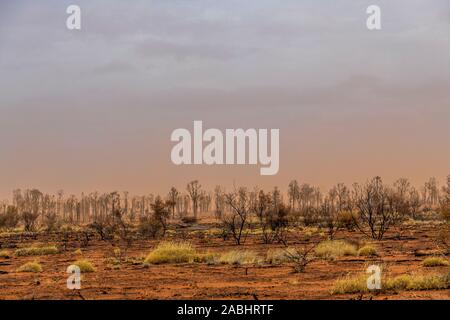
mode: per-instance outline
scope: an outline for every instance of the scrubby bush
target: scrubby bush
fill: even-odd
[[[251,209],[256,215],[259,221],[261,228],[261,236],[263,243],[268,244],[276,241],[285,243],[288,224],[289,220],[288,219],[289,209],[281,202],[279,190],[275,189],[272,193],[265,194],[261,189],[258,194],[254,196],[251,207]]]
[[[43,271],[42,266],[37,262],[29,262],[19,267],[16,271],[22,273],[39,273]]]
[[[16,228],[20,220],[20,216],[19,215],[16,207],[12,206],[8,206],[5,213],[0,214],[0,229],[4,228],[8,230]]]
[[[139,233],[144,237],[149,238],[155,238],[162,237],[166,234],[168,224],[167,221],[170,215],[169,207],[168,204],[164,203],[160,197],[157,197],[155,201],[151,206],[152,212],[144,215],[140,217],[138,229]]]
[[[311,246],[306,245],[302,245],[304,246],[288,249],[286,249],[285,253],[287,258],[289,262],[293,263],[293,269],[295,273],[301,273],[305,272],[306,266],[314,260],[312,254],[316,246],[314,242]]]
[[[181,218],[181,221],[186,224],[193,224],[197,223],[197,219],[198,218],[189,216],[185,216]]]
[[[315,250],[317,256],[328,259],[330,258],[332,259],[337,257],[346,256],[356,256],[358,252],[355,246],[344,241],[340,240],[333,240],[331,241],[325,241],[320,243]]]
[[[357,215],[354,213],[350,211],[342,211],[337,213],[337,223],[340,228],[344,228],[348,230],[349,231],[353,231],[356,227],[355,220],[357,219]]]
[[[0,258],[8,259],[10,258],[10,254],[9,252],[5,250],[1,250],[0,253]]]
[[[450,205],[446,205],[441,208],[441,214],[444,220],[450,223]]]
[[[113,239],[115,230],[115,227],[113,218],[107,215],[98,215],[91,224],[88,225],[88,228],[94,230],[100,236],[101,240],[109,240]]]
[[[252,209],[252,203],[248,192],[246,188],[239,188],[239,190],[229,193],[224,196],[225,202],[228,207],[231,208],[231,212],[224,213],[221,218],[223,233],[232,236],[236,244],[240,245],[244,243],[248,234],[248,230],[249,224],[248,220]]]
[[[83,273],[91,273],[96,271],[95,267],[92,264],[92,263],[87,260],[77,260],[72,264],[80,268],[80,272]]]
[[[18,256],[26,256],[45,255],[49,255],[58,253],[58,250],[56,246],[49,246],[45,247],[30,247],[18,249],[15,251],[15,255]]]
[[[48,232],[54,232],[60,229],[62,224],[62,222],[59,218],[57,214],[53,212],[50,212],[44,215],[43,225],[45,226],[45,230]]]
[[[186,242],[162,242],[153,250],[149,253],[144,261],[144,264],[153,264],[176,263],[183,263],[192,262],[197,254],[195,249],[190,243]]]
[[[32,232],[36,230],[37,226],[37,220],[39,216],[39,213],[35,213],[26,211],[21,214],[21,219],[24,225],[24,228],[26,232]]]
[[[384,185],[380,177],[376,177],[362,186],[355,184],[353,193],[354,197],[354,203],[357,210],[358,216],[354,221],[358,229],[365,234],[376,240],[382,240],[382,239],[389,228],[398,224],[403,217],[400,212],[398,195],[389,188]]]

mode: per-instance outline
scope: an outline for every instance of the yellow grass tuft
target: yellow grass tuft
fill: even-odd
[[[96,270],[92,263],[87,260],[78,260],[72,264],[75,265],[79,267],[82,274],[83,273],[88,273],[95,272]]]
[[[449,265],[449,261],[448,260],[441,257],[428,257],[430,258],[426,258],[422,263],[423,266],[426,267],[432,267],[443,266],[447,266]]]
[[[295,249],[291,248],[286,248],[288,249],[269,249],[267,252],[266,257],[266,261],[267,263],[276,265],[278,264],[282,264],[290,261],[289,256],[289,254],[293,255],[297,254],[296,253]]]
[[[260,262],[261,260],[255,252],[247,250],[232,250],[221,255],[219,259],[219,263],[226,264],[238,265],[249,264],[256,264]]]
[[[7,250],[4,250],[0,251],[0,258],[10,259],[8,258],[10,258],[10,254]]]
[[[42,266],[37,262],[29,262],[27,263],[26,263],[17,269],[16,271],[22,273],[39,273],[43,271]]]
[[[358,251],[358,256],[365,256],[370,257],[377,256],[378,254],[376,248],[370,245],[368,245],[361,247]]]
[[[361,276],[353,277],[347,277],[336,281],[334,287],[332,291],[332,294],[345,294],[364,293],[369,292],[369,290],[367,286],[367,277],[363,275],[359,275]]]
[[[149,253],[144,261],[144,264],[154,264],[177,263],[182,263],[193,262],[195,257],[197,254],[195,249],[190,243],[186,242],[161,242],[155,249]]]
[[[15,250],[15,255],[18,256],[28,256],[45,255],[49,255],[58,253],[58,250],[56,246],[38,247],[33,247],[35,246],[31,247],[23,248]]]
[[[392,278],[382,279],[381,291],[409,291],[432,290],[444,290],[450,288],[450,270],[447,274],[441,275],[402,275]],[[365,293],[369,292],[367,284],[368,275],[358,275],[360,276],[349,277],[337,280],[332,291],[332,294],[344,294]]]
[[[334,240],[330,241],[325,241],[320,243],[317,247],[315,251],[318,256],[324,258],[334,258],[342,256],[356,256],[358,252],[355,246],[344,241],[340,240]]]

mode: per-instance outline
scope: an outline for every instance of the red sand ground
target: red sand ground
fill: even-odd
[[[308,265],[305,273],[293,273],[292,265],[286,264],[279,266],[266,265],[248,266],[214,265],[194,263],[190,264],[164,265],[145,267],[140,261],[159,241],[135,241],[126,256],[138,259],[133,263],[128,261],[114,267],[104,260],[113,255],[114,248],[111,243],[93,239],[87,248],[83,248],[83,258],[92,262],[98,270],[94,273],[84,274],[82,278],[82,288],[79,293],[67,289],[66,280],[69,275],[65,272],[68,266],[81,257],[74,252],[79,246],[80,241],[72,240],[66,252],[45,256],[0,258],[0,299],[255,299],[343,299],[450,299],[450,290],[428,291],[408,291],[361,295],[332,295],[331,290],[336,280],[350,273],[361,273],[371,264],[382,264],[392,276],[408,273],[426,274],[447,272],[448,267],[425,268],[420,264],[426,256],[416,253],[431,254],[436,253],[436,246],[433,240],[440,226],[432,223],[423,223],[404,227],[398,240],[399,230],[393,230],[381,241],[376,243],[380,257],[375,258],[353,257],[345,257],[330,261],[318,259]],[[221,252],[238,249],[231,240],[224,241],[215,234],[198,232],[189,234],[189,238],[200,252]],[[39,243],[55,244],[61,249],[61,243],[57,236],[40,235],[35,239],[15,239],[10,236],[0,236],[0,243],[13,247],[24,247]],[[265,245],[260,242],[258,236],[253,235],[239,248],[253,250],[264,256],[269,248],[281,247],[278,245]],[[17,273],[15,270],[24,263],[37,260],[41,263],[44,271],[38,274],[28,273]],[[340,232],[336,237],[359,243],[368,241],[359,233]],[[209,223],[201,222],[208,228],[214,226]],[[296,240],[300,237],[292,235]],[[8,250],[13,253],[14,248]]]

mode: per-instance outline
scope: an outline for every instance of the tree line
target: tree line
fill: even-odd
[[[387,230],[408,217],[416,219],[425,212],[436,211],[447,212],[450,207],[450,174],[441,188],[435,178],[430,178],[419,190],[411,184],[408,179],[402,178],[389,185],[385,184],[380,177],[375,177],[362,184],[355,183],[350,187],[340,182],[325,193],[317,187],[306,183],[300,184],[295,179],[289,183],[285,195],[277,186],[268,192],[259,188],[235,187],[231,190],[227,190],[221,186],[217,186],[211,191],[204,190],[198,180],[190,181],[182,191],[173,186],[165,196],[156,195],[130,196],[128,192],[114,192],[101,194],[97,192],[87,194],[83,193],[78,197],[72,195],[66,196],[62,190],[55,195],[45,194],[37,189],[13,190],[12,204],[4,200],[0,205],[0,229],[13,229],[20,225],[27,231],[34,231],[40,226],[45,226],[49,230],[57,229],[61,224],[89,225],[100,232],[103,238],[108,227],[115,221],[114,226],[126,223],[139,225],[140,231],[155,237],[164,235],[169,220],[178,219],[185,222],[195,222],[200,213],[214,213],[215,217],[222,227],[224,239],[230,237],[238,244],[245,242],[249,229],[255,220],[260,228],[263,242],[268,244],[275,241],[284,242],[289,225],[316,225],[326,229],[330,239],[339,229],[358,230],[374,239],[382,239]]]

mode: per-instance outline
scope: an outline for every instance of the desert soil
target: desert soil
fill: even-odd
[[[90,241],[87,247],[82,248],[82,258],[91,261],[96,268],[96,272],[83,274],[80,291],[67,290],[66,282],[69,275],[66,271],[67,267],[81,256],[75,252],[80,246],[79,235],[73,234],[66,251],[61,250],[61,240],[58,235],[40,234],[36,237],[11,235],[0,236],[0,244],[12,253],[9,258],[0,258],[0,299],[256,299],[435,299],[450,299],[450,290],[389,292],[380,294],[366,294],[332,295],[331,291],[336,280],[351,274],[363,273],[370,264],[380,264],[393,276],[403,274],[426,274],[447,272],[448,267],[425,268],[420,264],[426,256],[435,254],[437,249],[433,240],[439,229],[439,224],[425,222],[390,231],[382,241],[374,242],[380,255],[376,258],[356,257],[344,257],[333,260],[316,259],[308,265],[305,273],[294,273],[291,264],[276,266],[267,264],[242,266],[222,265],[211,265],[195,263],[144,266],[142,260],[159,241],[155,240],[136,240],[127,252],[128,260],[119,264],[108,263],[114,254],[115,243],[95,239]],[[184,232],[184,237],[191,241],[200,252],[218,253],[238,249],[231,239],[225,241],[218,235],[208,231],[214,229],[214,223],[205,219],[193,230],[188,228]],[[36,245],[53,244],[57,245],[61,252],[53,255],[29,257],[16,257],[13,253],[16,248]],[[268,245],[262,244],[257,235],[251,235],[239,249],[254,250],[264,257],[268,249],[282,247],[278,244]],[[42,273],[19,273],[15,270],[24,263],[38,260],[44,269]],[[359,244],[370,241],[358,232],[341,232],[335,237]],[[305,241],[301,235],[291,235],[290,242],[300,244]]]

